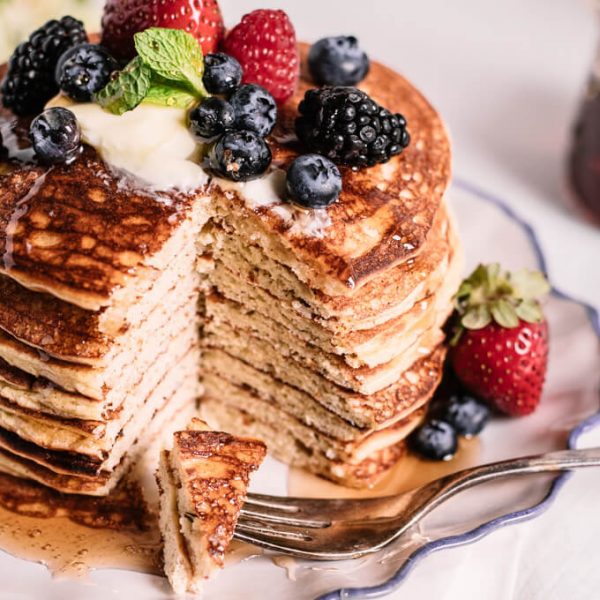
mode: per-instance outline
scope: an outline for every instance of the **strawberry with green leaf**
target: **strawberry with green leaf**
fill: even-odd
[[[462,284],[456,296],[456,319],[454,335],[451,345],[450,359],[455,373],[465,386],[500,411],[513,416],[531,414],[539,404],[546,373],[548,356],[548,328],[539,300],[551,288],[541,272],[524,270],[513,272],[503,272],[498,264],[479,265],[475,270]]]

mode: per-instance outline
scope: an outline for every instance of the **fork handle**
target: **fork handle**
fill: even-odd
[[[600,466],[600,448],[583,449],[558,451],[540,455],[518,458],[479,466],[457,472],[430,483],[415,491],[423,498],[427,498],[428,502],[420,503],[420,507],[410,518],[410,522],[414,523],[443,502],[459,492],[482,483],[493,481],[506,477],[517,475],[561,471],[586,467]]]

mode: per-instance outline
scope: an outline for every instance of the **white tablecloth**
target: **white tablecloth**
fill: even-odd
[[[447,120],[454,142],[456,175],[506,200],[535,227],[547,258],[552,282],[563,290],[600,308],[600,232],[575,217],[564,195],[564,159],[574,114],[594,55],[597,31],[592,7],[583,0],[424,0],[417,2],[393,0],[270,0],[269,7],[281,7],[290,13],[301,39],[313,40],[326,35],[355,33],[373,58],[384,61],[410,78],[428,96]],[[424,560],[392,597],[452,600],[595,600],[600,597],[600,473],[594,471],[575,475],[548,512],[537,520],[498,531],[472,546],[443,551]],[[258,5],[253,1],[220,0],[229,21]]]

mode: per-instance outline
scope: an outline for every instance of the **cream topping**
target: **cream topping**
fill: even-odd
[[[199,163],[203,149],[187,129],[187,109],[152,105],[143,103],[133,110],[119,116],[111,114],[94,103],[77,104],[61,94],[52,100],[46,106],[62,106],[70,109],[75,115],[80,125],[84,142],[94,147],[107,164],[117,170],[129,173],[155,191],[178,190],[189,192],[202,188],[208,181],[208,176]],[[215,183],[223,190],[237,193],[251,210],[267,208],[284,222],[292,235],[323,238],[332,222],[326,209],[304,210],[284,201],[286,174],[282,169],[274,168],[263,177],[247,182],[235,182],[215,177]]]
[[[80,125],[83,140],[96,149],[105,161],[114,168],[128,172],[154,190],[161,191],[176,189],[189,192],[202,187],[208,182],[208,176],[199,164],[201,148],[187,129],[187,109],[143,104],[120,116],[109,113],[94,103],[78,104],[61,95],[50,101],[49,106],[65,106],[74,113]]]

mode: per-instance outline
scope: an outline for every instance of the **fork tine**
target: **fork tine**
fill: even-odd
[[[272,509],[268,509],[264,511],[255,510],[245,504],[240,513],[241,517],[252,520],[257,520],[267,524],[269,523],[301,527],[316,528],[328,527],[331,523],[331,520],[325,519],[314,519],[304,516],[300,513],[289,513]]]
[[[365,523],[352,526],[338,527],[334,526],[315,529],[300,527],[289,527],[267,526],[263,523],[241,518],[238,522],[234,535],[236,539],[251,543],[271,550],[304,558],[319,560],[344,560],[358,557],[375,551],[382,547],[390,538],[388,526],[382,523]]]
[[[327,522],[346,520],[360,520],[396,514],[400,503],[400,496],[356,499],[317,499],[271,496],[256,494],[249,494],[243,507],[248,513],[266,520],[273,516],[284,520],[288,518],[302,521]],[[409,498],[410,493],[402,495],[406,502]]]

